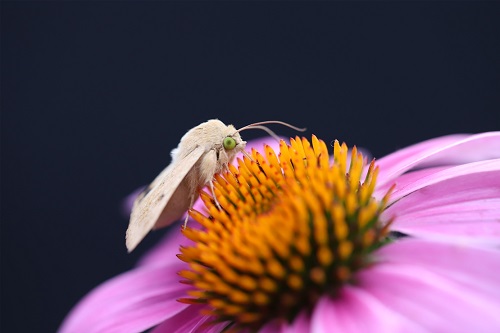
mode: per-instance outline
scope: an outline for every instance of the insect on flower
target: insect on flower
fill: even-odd
[[[173,230],[131,270],[117,276],[97,287],[75,306],[59,328],[58,333],[90,332],[230,332],[329,332],[333,329],[344,332],[498,332],[500,325],[500,284],[497,273],[500,269],[500,228],[498,222],[500,208],[500,131],[471,135],[457,134],[428,140],[402,149],[366,165],[361,153],[335,142],[332,156],[323,140],[300,138],[277,144],[271,140],[249,141],[245,149],[252,158],[245,156],[228,166],[229,171],[214,175],[215,200],[211,191],[201,191],[200,209],[195,204],[189,215],[204,228],[186,228],[181,231]],[[385,238],[394,232],[403,233],[410,237]]]
[[[240,151],[245,154],[246,142],[241,139],[240,132],[249,129],[262,129],[280,141],[278,136],[268,128],[262,125],[269,124],[280,124],[299,131],[306,131],[281,121],[266,121],[254,123],[243,127],[237,130],[233,125],[226,125],[218,119],[211,119],[191,129],[182,137],[178,147],[171,151],[172,161],[136,199],[132,209],[129,225],[126,234],[126,247],[130,253],[135,248],[150,230],[168,226],[179,219],[188,209],[192,208],[198,193],[204,186],[208,185],[214,195],[213,181],[214,175],[226,170],[228,165]],[[186,216],[184,227],[187,223],[188,217]]]

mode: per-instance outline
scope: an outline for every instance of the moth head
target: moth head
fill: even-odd
[[[236,131],[233,126],[231,131],[223,138],[222,142],[222,146],[227,153],[232,153],[232,152],[236,153],[242,150],[246,147],[246,142],[242,140],[242,139],[238,131]],[[232,125],[229,126],[232,127]]]

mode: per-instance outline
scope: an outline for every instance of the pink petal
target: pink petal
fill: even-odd
[[[272,320],[263,326],[259,331],[259,333],[268,333],[287,332],[282,329],[282,327],[285,325],[280,321],[282,320]],[[292,332],[294,331],[289,331]]]
[[[441,169],[435,169],[436,172],[424,173],[418,173],[423,177],[406,178],[400,183],[396,179],[396,187],[391,196],[391,202],[396,201],[419,189],[451,179],[479,173],[485,174],[490,172],[497,173],[500,169],[500,159],[492,159],[483,161],[470,163]],[[376,197],[380,197],[384,194],[377,188],[374,194]],[[476,186],[479,187],[485,185],[482,181]],[[411,182],[408,181],[409,178]]]
[[[470,245],[471,246],[498,246],[500,239],[500,226],[498,222],[493,223],[489,222],[471,222],[469,223],[453,223],[429,226],[403,226],[395,228],[398,231],[416,237],[425,238],[425,239],[441,241],[447,240],[454,241],[461,241]]]
[[[381,199],[394,184],[397,188],[401,188],[407,185],[407,184],[411,184],[418,180],[438,172],[447,169],[451,166],[446,166],[444,167],[433,167],[409,172],[401,175],[394,179],[390,182],[382,184],[377,183],[376,190],[375,188],[374,195],[375,197]]]
[[[305,311],[302,311],[293,321],[290,325],[283,325],[280,331],[280,332],[285,333],[295,333],[308,332],[310,331],[311,323],[309,316],[307,315]]]
[[[185,246],[192,245],[192,242],[183,235],[181,231],[182,225],[181,223],[177,223],[170,227],[165,236],[160,242],[142,257],[138,263],[139,267],[140,266],[168,265],[175,262],[180,262],[176,255],[180,253],[180,246]],[[187,224],[191,228],[196,228],[200,226],[194,220],[189,220],[192,222]]]
[[[398,176],[413,168],[419,168],[443,165],[461,164],[488,159],[496,158],[500,158],[500,132],[488,132],[474,135],[454,135],[446,136],[425,141],[403,149],[389,155],[378,160],[376,164],[380,167],[379,180],[379,186],[392,181]]]
[[[419,326],[429,332],[492,332],[498,330],[500,323],[498,316],[500,310],[499,301],[486,294],[457,282],[445,275],[436,274],[432,270],[409,264],[397,265],[393,264],[379,265],[360,274],[360,284],[364,289],[380,302],[385,304],[398,311],[400,315],[412,321],[415,326]],[[439,252],[433,255],[438,256]],[[408,331],[404,329],[400,331]]]
[[[166,320],[154,329],[151,333],[181,333],[204,332],[204,333],[219,332],[228,325],[225,323],[211,324],[214,318],[209,316],[201,315],[200,312],[207,306],[203,305],[189,305],[188,307],[174,316]]]
[[[186,333],[191,332],[207,321],[207,317],[199,314],[199,311],[205,306],[201,305],[190,305],[171,318],[166,320],[159,325],[153,329],[151,333],[170,333],[179,332]]]
[[[463,243],[441,242],[410,238],[395,242],[379,249],[376,253],[379,262],[401,265],[412,265],[416,267],[440,274],[450,280],[484,293],[486,298],[491,297],[497,302],[496,306],[500,306],[500,281],[498,278],[498,272],[500,272],[500,252],[497,248],[473,247]]]
[[[245,151],[249,151],[253,148],[262,153],[264,152],[264,145],[269,145],[272,149],[276,151],[279,150],[279,142],[274,139],[275,138],[269,137],[263,137],[261,138],[248,141]],[[280,137],[280,139],[281,139],[288,143],[289,139],[284,137]],[[240,153],[237,157],[243,157],[243,154]]]
[[[223,322],[221,323],[215,324],[211,324],[207,326],[205,326],[201,325],[201,326],[192,332],[196,333],[219,333],[224,332],[228,324],[227,322]],[[243,331],[240,333],[250,333],[247,331]],[[209,321],[208,319],[207,322]]]
[[[92,291],[73,309],[60,328],[59,333],[65,333],[84,332],[88,333],[97,332],[137,332],[145,330],[182,311],[187,305],[177,302],[176,299],[185,295],[187,286],[180,284],[177,273],[182,267],[182,262],[178,264],[163,266],[141,267],[118,276],[106,282]]]
[[[413,235],[447,235],[482,236],[484,241],[499,243],[500,239],[500,225],[499,221],[500,211],[500,160],[491,160],[446,169],[436,172],[431,176],[425,176],[419,179],[413,179],[408,183],[398,181],[398,188],[394,194],[396,201],[390,205],[382,215],[383,221],[395,216],[393,229]],[[474,172],[481,169],[475,166],[491,165],[495,161],[498,169],[494,171]]]
[[[281,327],[282,326],[278,320],[273,320],[262,327],[258,332],[261,333],[269,333],[284,332]],[[293,332],[295,331],[290,331]]]
[[[318,332],[329,332],[333,329],[343,332],[497,332],[500,327],[500,282],[497,275],[500,270],[500,251],[481,248],[473,248],[458,244],[440,243],[418,240],[406,239],[383,247],[374,254],[377,259],[374,265],[357,273],[354,286],[344,286],[337,297],[323,297],[314,309],[311,331]]]
[[[319,333],[328,333],[334,331],[345,333],[384,332],[425,332],[419,324],[411,321],[400,314],[396,308],[379,300],[362,288],[351,286],[344,286],[337,298],[333,298],[326,296],[321,299],[316,306],[313,313],[311,331]]]

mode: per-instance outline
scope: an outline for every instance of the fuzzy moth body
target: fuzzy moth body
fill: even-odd
[[[212,119],[197,126],[188,131],[182,138],[178,146],[171,153],[172,161],[136,199],[133,205],[128,228],[126,234],[126,246],[129,252],[135,248],[150,230],[167,226],[178,220],[186,211],[192,207],[200,190],[206,185],[211,183],[214,175],[223,171],[239,152],[245,148],[246,142],[242,140],[240,135],[233,125],[226,125],[220,120]]]
[[[278,121],[269,121],[251,124],[237,130],[233,125],[225,125],[221,120],[211,119],[191,129],[182,137],[178,147],[171,151],[172,161],[137,198],[134,202],[126,235],[126,247],[130,253],[151,230],[167,226],[180,219],[187,210],[192,208],[200,190],[208,184],[213,194],[213,176],[225,170],[239,152],[245,153],[246,142],[242,140],[239,132],[248,129],[262,129],[277,138],[276,134],[261,124],[276,123],[281,124],[300,131],[306,130]],[[184,225],[186,226],[187,216]]]

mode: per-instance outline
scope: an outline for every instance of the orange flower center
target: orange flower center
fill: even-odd
[[[278,155],[266,144],[264,156],[252,149],[252,159],[245,157],[237,162],[237,166],[230,166],[228,172],[214,177],[215,194],[220,206],[220,210],[211,196],[202,191],[201,196],[207,208],[208,216],[193,210],[189,214],[203,226],[201,230],[188,228],[183,231],[186,237],[195,242],[194,246],[181,248],[179,258],[189,264],[190,269],[180,272],[186,283],[192,284],[193,290],[181,302],[207,304],[204,314],[215,316],[216,321],[228,321],[230,327],[257,329],[270,320],[279,318],[290,321],[302,310],[312,308],[320,296],[327,294],[334,297],[342,285],[352,282],[354,272],[370,264],[370,252],[384,244],[390,222],[381,223],[378,218],[388,202],[389,191],[380,202],[372,197],[378,172],[373,161],[368,164],[354,146],[348,162],[348,147],[335,141],[332,163],[325,143],[313,136],[311,142],[304,138],[291,139],[290,146],[281,140]]]

